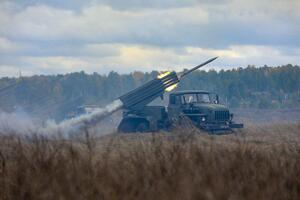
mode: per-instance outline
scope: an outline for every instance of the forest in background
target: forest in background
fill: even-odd
[[[16,111],[25,112],[33,116],[52,118],[60,120],[76,110],[79,106],[86,105],[97,105],[101,106],[109,102],[132,89],[150,80],[158,75],[158,71],[146,72],[135,72],[128,74],[119,74],[116,72],[111,72],[107,75],[101,75],[97,73],[87,74],[84,71],[62,75],[37,75],[29,77],[10,78],[6,77],[0,79],[0,110],[8,112],[14,112]],[[194,72],[184,79],[175,90],[195,90],[200,89],[218,93],[222,102],[232,108],[259,108],[263,109],[292,108],[300,108],[300,67],[288,64],[283,66],[275,67],[270,67],[266,66],[260,67],[250,66],[243,68],[216,71],[212,70],[207,71],[201,70]]]

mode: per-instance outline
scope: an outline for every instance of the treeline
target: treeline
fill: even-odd
[[[111,72],[107,75],[100,75],[96,73],[91,74],[87,74],[83,72],[72,73],[64,75],[38,76],[15,78],[0,78],[0,109],[6,111],[24,111],[33,115],[41,117],[48,117],[58,119],[62,119],[69,113],[74,112],[78,106],[91,104],[94,105],[103,105],[128,91],[150,80],[158,75],[158,72],[154,71],[150,73],[134,72],[129,74],[121,75],[115,72]],[[181,81],[176,90],[182,90],[186,89],[191,90],[196,89],[207,90],[218,93],[224,103],[231,107],[264,108],[291,108],[300,106],[300,66],[287,65],[278,67],[270,67],[266,66],[258,68],[251,66],[244,68],[217,71],[213,70],[207,71],[196,71]]]
[[[285,65],[280,67],[270,67],[266,66],[258,68],[249,65],[247,68],[241,68],[229,70],[222,70],[218,72],[212,70],[208,72],[202,71],[198,71],[190,75],[188,79],[183,81],[180,86],[180,89],[184,89],[188,88],[193,89],[204,89],[218,93],[222,97],[223,101],[232,107],[241,107],[272,108],[278,108],[295,107],[300,105],[300,66]]]

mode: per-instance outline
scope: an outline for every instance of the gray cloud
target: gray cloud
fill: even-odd
[[[52,42],[67,42],[65,41],[87,42],[144,44],[166,46],[184,46],[189,45],[211,47],[217,48],[232,45],[230,44],[285,45],[299,45],[300,41],[299,37],[300,29],[298,21],[300,17],[294,11],[289,4],[284,7],[280,3],[281,9],[264,10],[265,7],[260,8],[261,3],[257,3],[257,7],[251,4],[244,6],[240,6],[233,3],[219,5],[203,4],[197,5],[199,6],[187,7],[178,7],[166,10],[162,9],[157,10],[155,9],[144,11],[126,11],[114,10],[113,7],[106,7],[101,4],[83,8],[80,13],[51,7],[43,6],[39,4],[16,13],[8,13],[6,26],[2,26],[1,31],[6,36],[14,39],[33,40],[44,40]],[[133,1],[133,5],[137,5],[147,7],[148,1]],[[109,6],[123,5],[117,1],[112,1]],[[109,3],[102,0],[101,3]],[[181,4],[174,4],[178,6]]]
[[[300,4],[299,0],[258,0],[246,1],[228,0],[224,1],[218,0],[190,0],[182,1],[168,0],[164,1],[132,0],[128,1],[118,0],[60,1],[56,0],[46,1],[31,0],[25,1],[0,1],[0,69],[1,75],[9,72],[8,68],[26,68],[28,72],[45,73],[53,73],[57,70],[81,70],[105,72],[114,69],[125,72],[137,69],[145,64],[145,70],[150,70],[151,66],[171,66],[185,64],[195,64],[197,60],[217,54],[222,54],[224,63],[217,63],[221,66],[256,64],[283,64],[288,63],[299,64],[300,47],[300,15],[298,11]],[[141,61],[133,60],[135,56]],[[259,51],[262,55],[254,54]],[[265,50],[269,55],[264,54]],[[59,65],[58,69],[55,65]]]
[[[57,0],[15,0],[14,2],[18,4],[20,7],[24,8],[32,6],[41,5],[46,5],[58,8],[76,10],[80,10],[84,7],[95,5],[106,5],[111,7],[117,10],[126,10],[149,9],[161,8],[180,7],[194,5],[200,1],[194,0],[187,0],[183,1],[179,0],[163,0],[165,1],[158,0],[154,0],[150,1],[146,0],[126,0],[128,1],[120,0],[63,0],[65,1]],[[204,2],[208,3],[209,1],[205,0]]]

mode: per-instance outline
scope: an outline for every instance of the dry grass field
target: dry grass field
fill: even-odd
[[[18,136],[11,134],[2,133],[0,137],[0,199],[160,199],[291,199],[300,199],[300,125],[295,123],[266,126],[253,126],[231,135],[211,136],[192,128],[186,129],[176,129],[171,133],[112,135],[98,137],[87,132],[75,138],[69,139],[64,139],[58,136],[45,137],[36,135],[28,136]]]

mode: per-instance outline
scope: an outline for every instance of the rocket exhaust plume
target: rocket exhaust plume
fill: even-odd
[[[7,113],[0,111],[0,134],[5,133],[23,135],[29,135],[33,133],[36,133],[47,136],[52,135],[57,133],[61,133],[65,137],[71,136],[75,133],[80,133],[82,129],[88,128],[94,125],[108,116],[121,109],[123,105],[121,101],[118,99],[102,108],[96,108],[93,112],[86,114],[70,119],[63,121],[60,123],[55,123],[55,121],[48,120],[44,126],[42,123],[35,123],[31,117],[22,115],[18,113]]]
[[[64,122],[63,124],[81,125],[83,124],[92,125],[98,122],[98,121],[122,108],[122,102],[118,99],[116,100],[102,108],[98,108],[94,110],[94,111],[88,114],[85,114],[80,116]]]
[[[169,71],[162,73],[157,76],[158,79],[161,79],[169,75],[170,74],[172,73]],[[170,92],[171,91],[177,87],[178,83],[176,83],[170,86],[165,89],[166,92]]]
[[[105,118],[106,117],[112,114],[122,108],[123,104],[119,99],[118,99],[102,108],[98,108],[96,109],[90,113],[79,116],[62,122],[57,125],[57,127],[52,127],[60,130],[64,130],[68,132],[74,128],[85,128],[94,125]]]

